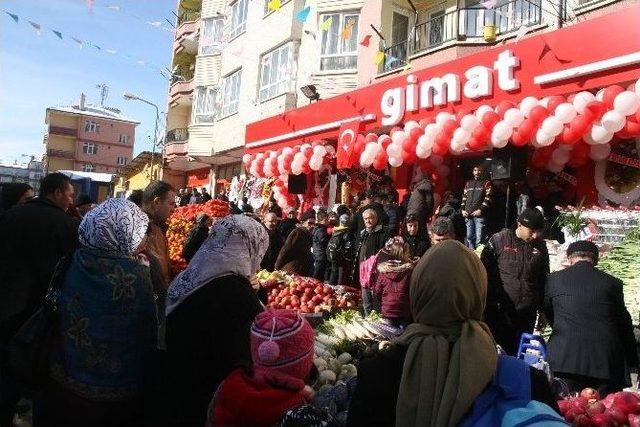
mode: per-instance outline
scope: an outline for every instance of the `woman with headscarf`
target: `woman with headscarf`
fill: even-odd
[[[304,276],[311,276],[313,273],[313,267],[314,261],[311,253],[312,241],[312,235],[305,227],[299,226],[292,231],[287,238],[284,245],[281,249],[275,264],[275,270],[280,270]]]
[[[57,300],[58,318],[50,362],[50,377],[41,404],[34,412],[49,426],[118,426],[141,424],[141,401],[150,376],[149,368],[156,343],[156,314],[148,267],[138,255],[144,246],[148,217],[133,203],[117,197],[106,201],[88,213],[79,226],[79,247],[72,257]]]
[[[257,272],[268,245],[269,239],[265,227],[252,218],[242,215],[231,215],[217,222],[213,227],[209,236],[195,255],[187,268],[175,278],[168,290],[167,298],[166,343],[167,348],[165,381],[166,399],[163,406],[166,413],[163,420],[167,426],[203,426],[206,420],[207,408],[211,398],[221,381],[236,368],[250,365],[251,355],[249,340],[250,326],[261,306],[249,280],[250,276]]]
[[[492,404],[474,408],[474,402],[489,386],[501,388],[493,396],[509,396],[509,390],[496,383],[494,376],[502,381],[504,377],[495,375],[502,365],[517,366],[519,374],[529,371],[529,375],[511,375],[511,381],[528,381],[530,385],[530,399],[540,401],[552,407],[556,405],[546,379],[540,370],[531,369],[523,362],[507,356],[498,355],[493,337],[482,319],[487,291],[487,275],[477,255],[458,242],[450,240],[434,246],[419,261],[412,275],[409,298],[413,321],[387,351],[362,361],[359,366],[358,386],[350,406],[348,426],[387,426],[408,427],[420,426],[447,427],[462,425],[488,426],[496,423],[474,422]]]

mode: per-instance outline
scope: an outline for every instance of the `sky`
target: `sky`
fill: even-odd
[[[175,0],[0,0],[0,164],[24,163],[27,159],[21,155],[34,155],[38,160],[44,152],[43,139],[45,132],[45,111],[47,107],[77,104],[81,92],[86,94],[88,103],[100,104],[98,84],[106,84],[110,89],[105,105],[120,109],[124,115],[139,122],[136,132],[134,155],[145,150],[151,150],[155,118],[155,108],[138,101],[125,101],[121,95],[127,90],[158,105],[162,117],[167,108],[168,81],[159,72],[158,67],[168,67],[171,60],[173,36],[170,32],[149,24],[159,22],[169,28],[168,18],[174,24]],[[81,49],[71,36],[101,47],[101,51],[85,43]],[[42,25],[40,36],[28,21]],[[152,62],[158,66],[137,64],[139,60]],[[59,39],[50,29],[62,32],[63,40]],[[19,16],[18,24],[5,11]],[[106,49],[115,50],[116,54],[106,53]]]

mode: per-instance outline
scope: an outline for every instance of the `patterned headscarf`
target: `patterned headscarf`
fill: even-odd
[[[210,235],[192,259],[187,268],[175,278],[168,290],[166,311],[167,315],[190,295],[214,279],[223,276],[234,274],[247,278],[258,271],[260,264],[269,244],[269,238],[265,227],[254,219],[243,215],[232,215],[226,217],[215,224]]]
[[[111,198],[99,205],[84,216],[79,228],[79,240],[81,244],[89,248],[130,256],[141,243],[145,236],[149,222],[149,218],[140,208],[130,201],[119,198]]]

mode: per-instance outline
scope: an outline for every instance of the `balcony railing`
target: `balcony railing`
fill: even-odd
[[[48,157],[52,157],[70,159],[74,159],[75,157],[75,153],[71,151],[62,150],[56,149],[48,149],[47,151],[47,155]]]
[[[77,137],[77,129],[63,127],[57,126],[50,126],[49,129],[49,133],[52,134],[66,136]]]
[[[168,140],[165,146],[165,156],[169,159],[167,160],[172,160],[176,157],[181,157],[187,155],[188,147],[188,143],[185,141],[173,142],[169,143]]]
[[[522,25],[529,26],[541,24],[542,12],[541,0],[513,0],[491,9],[480,7],[462,8],[435,16],[425,22],[420,23],[415,26],[409,40],[389,47],[384,50],[385,58],[380,67],[380,71],[384,72],[403,67],[406,63],[408,57],[414,54],[430,50],[455,40],[470,40],[484,38],[484,26],[495,26],[498,35],[518,30]]]
[[[166,142],[168,143],[175,142],[180,142],[187,141],[189,136],[188,129],[186,128],[177,128],[167,132],[166,138]]]
[[[180,13],[178,17],[177,24],[178,27],[184,23],[185,22],[192,22],[196,21],[200,18],[201,14],[202,13],[198,10],[186,10],[181,13]]]

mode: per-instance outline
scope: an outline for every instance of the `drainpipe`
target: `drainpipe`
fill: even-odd
[[[566,0],[558,0],[559,2],[558,24],[558,28],[562,28],[564,23],[567,5],[566,4]]]

